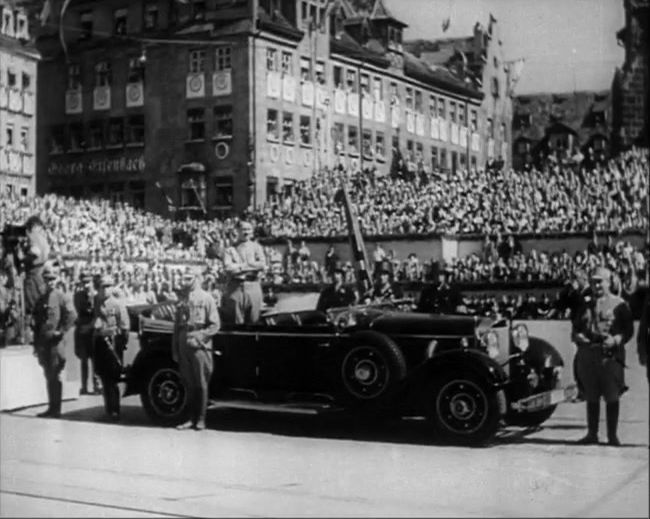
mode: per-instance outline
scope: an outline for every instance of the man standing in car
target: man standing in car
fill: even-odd
[[[212,296],[201,288],[196,275],[187,269],[182,278],[183,286],[176,309],[174,329],[172,340],[172,357],[178,364],[188,394],[189,420],[176,428],[180,430],[194,429],[201,430],[205,429],[208,398],[208,390],[213,368],[212,338],[220,328],[220,320],[215,300]]]
[[[320,311],[325,311],[330,308],[343,307],[353,304],[356,300],[356,296],[353,290],[348,286],[344,284],[344,270],[338,266],[333,271],[333,282],[322,290],[317,303],[316,309]]]
[[[264,251],[261,245],[253,239],[253,226],[248,222],[241,222],[240,227],[241,239],[236,248],[237,253],[241,263],[235,268],[231,270],[231,274],[242,281],[240,289],[234,291],[228,296],[235,308],[236,322],[253,323],[258,322],[263,301],[263,296],[259,274],[265,270],[267,265]]]
[[[426,313],[431,313],[452,314],[461,312],[463,305],[462,296],[454,284],[450,283],[452,272],[448,266],[444,270],[438,270],[438,279],[436,284],[426,287],[422,290],[416,311]]]
[[[624,379],[625,345],[633,335],[633,319],[627,303],[621,298],[610,293],[611,273],[607,268],[598,267],[591,276],[594,299],[586,303],[578,312],[572,323],[572,339],[578,347],[576,363],[578,377],[583,384],[587,410],[588,434],[577,443],[584,444],[598,444],[598,429],[600,409],[600,398],[603,397],[606,403],[608,445],[619,446],[620,442],[617,436],[620,397],[626,389]]]

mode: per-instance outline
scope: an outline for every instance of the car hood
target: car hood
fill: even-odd
[[[486,325],[485,318],[472,316],[430,314],[410,312],[387,312],[373,320],[370,326],[371,329],[389,334],[393,333],[410,334],[450,335],[455,336],[460,335],[467,336],[474,335],[476,329],[480,324],[481,328]]]

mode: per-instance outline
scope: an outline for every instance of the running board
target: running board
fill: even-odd
[[[229,408],[251,410],[266,412],[270,412],[309,415],[315,415],[343,410],[343,408],[329,404],[321,403],[304,403],[300,404],[294,403],[273,403],[253,402],[245,400],[210,400],[208,409]]]

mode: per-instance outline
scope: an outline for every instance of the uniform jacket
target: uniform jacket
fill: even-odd
[[[88,332],[92,330],[94,311],[94,297],[84,288],[79,288],[74,292],[73,299],[74,304],[77,314],[77,320],[76,322],[78,331],[83,332]]]
[[[352,289],[345,285],[337,287],[333,284],[326,287],[321,293],[319,297],[316,309],[322,311],[324,311],[330,308],[341,307],[350,305],[354,303],[356,298]]]
[[[105,299],[100,295],[95,296],[94,315],[94,324],[95,334],[100,336],[111,337],[118,335],[127,335],[130,328],[130,321],[125,304],[119,299],[112,294]]]
[[[72,327],[76,319],[77,315],[70,297],[58,289],[54,289],[42,295],[36,302],[34,310],[34,341],[35,347],[40,348],[59,343],[62,339],[63,335]]]
[[[632,315],[628,305],[621,297],[611,294],[605,294],[588,302],[582,306],[573,322],[572,337],[578,347],[601,345],[604,338],[610,335],[615,337],[617,345],[614,349],[615,357],[624,362],[624,346],[631,338],[634,332]]]
[[[172,352],[176,359],[180,348],[186,346],[197,348],[212,349],[212,337],[219,331],[221,323],[216,304],[211,295],[198,286],[194,286],[189,292],[183,293],[176,307],[175,323],[172,341]]]
[[[259,271],[266,269],[266,259],[264,251],[262,247],[258,242],[250,240],[251,241],[243,241],[238,244],[236,248],[239,256],[244,264],[243,269],[247,269]]]

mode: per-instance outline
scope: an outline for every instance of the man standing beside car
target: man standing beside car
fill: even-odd
[[[37,415],[40,417],[47,417],[58,418],[61,414],[62,392],[62,384],[60,376],[66,362],[63,338],[65,334],[74,324],[76,317],[76,313],[71,299],[55,286],[59,276],[54,268],[46,265],[41,273],[45,284],[45,293],[35,300],[33,308],[34,328],[34,347],[37,358],[44,371],[47,384],[48,401],[49,405],[46,411]]]
[[[178,363],[181,375],[188,393],[189,420],[176,428],[180,430],[194,429],[201,430],[205,429],[208,398],[208,390],[213,367],[212,337],[220,330],[220,319],[214,298],[200,287],[196,274],[188,270],[182,276],[183,286],[176,309],[172,346],[172,354],[174,361]]]
[[[80,395],[89,394],[88,387],[88,381],[91,377],[93,386],[92,394],[101,394],[102,390],[100,382],[94,368],[93,347],[93,330],[94,302],[95,294],[92,275],[85,271],[80,274],[80,281],[74,293],[73,298],[75,309],[77,313],[77,318],[74,336],[74,348],[76,356],[79,358],[81,367],[81,386]],[[89,367],[93,369],[91,374]]]
[[[577,375],[583,385],[586,402],[588,434],[577,443],[581,444],[597,444],[600,409],[600,398],[603,397],[606,403],[607,432],[609,445],[619,446],[620,442],[617,436],[617,429],[620,407],[619,403],[620,397],[627,388],[624,381],[625,344],[630,340],[634,332],[632,315],[626,301],[610,293],[611,273],[607,268],[599,267],[592,273],[591,280],[594,299],[585,303],[578,312],[572,323],[572,338],[578,349],[576,356]]]
[[[120,419],[120,397],[118,383],[122,372],[123,352],[126,349],[130,327],[130,321],[126,307],[114,283],[112,276],[108,275],[102,277],[100,291],[95,295],[94,316],[93,347],[94,367],[102,382],[105,408],[109,420],[117,421]]]

